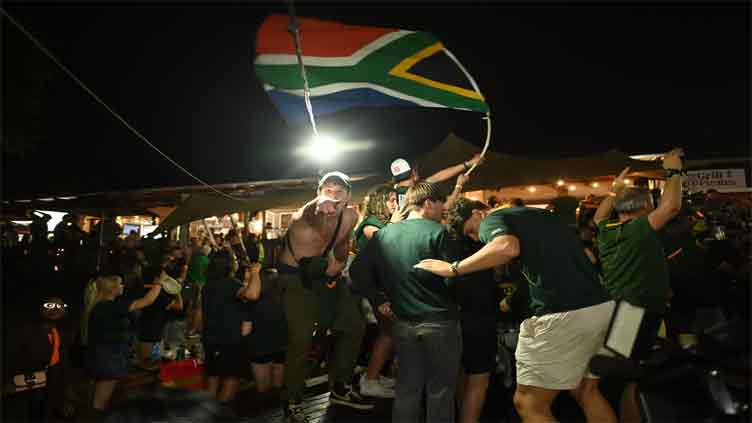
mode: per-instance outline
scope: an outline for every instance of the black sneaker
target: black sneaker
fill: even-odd
[[[331,390],[330,397],[330,403],[349,407],[354,409],[363,410],[371,410],[374,408],[374,404],[366,401],[360,394],[353,390],[351,385],[347,385],[337,390],[337,387]]]
[[[309,423],[310,421],[306,415],[300,402],[294,402],[290,401],[283,409],[285,417],[285,422],[296,423]]]

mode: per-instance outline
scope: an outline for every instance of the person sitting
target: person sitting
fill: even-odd
[[[142,309],[154,303],[161,291],[161,279],[155,279],[156,284],[142,297],[132,301],[121,297],[124,288],[120,276],[108,275],[93,279],[86,288],[85,308],[82,320],[81,341],[86,347],[86,371],[95,382],[92,407],[95,414],[104,414],[119,379],[127,375],[130,364],[128,358],[128,341],[129,313]]]

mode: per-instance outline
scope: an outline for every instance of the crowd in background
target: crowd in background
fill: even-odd
[[[47,214],[34,212],[29,233],[20,239],[10,223],[3,225],[3,281],[6,303],[17,302],[16,308],[5,307],[4,385],[15,375],[45,369],[47,387],[14,393],[4,389],[6,399],[13,398],[13,412],[36,418],[68,417],[73,414],[66,392],[66,368],[81,368],[96,384],[88,412],[105,413],[119,380],[136,367],[152,372],[163,358],[201,357],[206,363],[207,389],[222,405],[229,405],[238,390],[240,380],[250,366],[259,394],[276,398],[283,385],[287,326],[275,270],[281,246],[280,240],[258,235],[238,229],[191,239],[185,249],[168,237],[141,239],[135,232],[124,237],[112,219],[98,223],[89,234],[80,229],[76,216],[68,214],[48,237]],[[665,325],[666,336],[696,333],[723,320],[748,315],[751,203],[748,197],[726,195],[713,191],[683,197],[681,211],[659,233],[671,277]],[[490,357],[464,357],[459,387],[459,402],[482,409],[491,361],[497,366],[496,331],[500,320],[512,328],[531,315],[525,281],[516,260],[490,271],[472,275],[482,282],[464,282],[457,294],[462,313],[464,351],[476,350]],[[594,267],[602,270],[597,238],[598,225],[594,218],[601,199],[589,197],[579,202],[564,192],[550,204],[552,213],[577,234]],[[389,314],[374,310],[380,333],[367,353],[371,360],[360,381],[361,390],[376,397],[394,397],[394,381],[385,377],[393,342]],[[386,185],[371,191],[361,207],[361,222],[353,240],[352,254],[362,251],[370,238],[365,227],[386,227],[396,206],[397,191]],[[448,228],[462,243],[465,258],[482,247],[451,224],[458,214],[468,214],[467,203],[463,200],[444,217]],[[497,203],[523,206],[521,200],[503,199]],[[493,349],[479,346],[493,342]]]

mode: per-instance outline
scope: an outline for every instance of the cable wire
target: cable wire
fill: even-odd
[[[11,16],[4,8],[0,7],[0,12],[4,16],[28,38],[46,55],[86,92],[135,135],[177,168],[200,184],[225,197],[236,201],[245,202],[246,200],[228,194],[223,192],[194,175],[161,150],[131,125],[119,114],[115,111],[96,94],[70,70],[63,64],[39,41],[22,25]]]

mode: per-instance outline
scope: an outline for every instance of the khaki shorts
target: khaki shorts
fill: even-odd
[[[517,384],[555,390],[568,390],[576,388],[583,378],[596,378],[588,372],[590,359],[602,348],[615,305],[614,300],[596,305],[570,311],[529,318],[521,322],[519,337],[515,355],[517,362]]]

